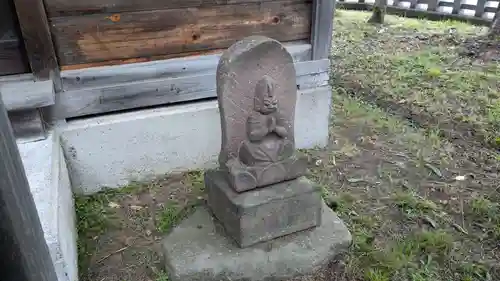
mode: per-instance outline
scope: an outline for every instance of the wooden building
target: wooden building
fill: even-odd
[[[2,0],[0,10],[0,89],[17,135],[38,139],[43,136],[42,120],[54,120],[86,116],[159,105],[215,97],[215,69],[220,52],[238,40],[250,35],[265,35],[285,43],[298,64],[296,71],[302,75],[298,80],[308,84],[318,80],[317,74],[324,73],[328,67],[327,58],[330,46],[334,0],[88,0],[84,1],[68,0]]]

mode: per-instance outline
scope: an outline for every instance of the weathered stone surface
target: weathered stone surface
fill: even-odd
[[[217,75],[217,92],[221,118],[222,134],[222,144],[219,160],[221,168],[229,173],[227,177],[233,189],[240,192],[280,182],[297,178],[305,174],[306,168],[306,161],[296,154],[294,138],[294,116],[297,92],[295,71],[292,57],[280,43],[270,38],[259,36],[251,36],[240,41],[229,48],[222,56],[218,66]]]
[[[205,178],[205,184],[208,195],[208,203],[214,215],[221,221],[227,235],[234,239],[240,247],[246,247],[256,243],[269,240],[319,225],[321,221],[321,199],[319,187],[303,177],[288,181],[241,193],[236,193],[229,185],[224,176],[225,172],[217,170],[206,171]]]
[[[286,280],[296,276],[310,275],[314,273],[340,254],[347,251],[351,243],[351,235],[341,220],[327,207],[323,203],[322,219],[323,223],[319,226],[310,230],[300,232],[243,249],[238,248],[231,239],[215,230],[220,226],[204,208],[200,208],[178,226],[164,239],[162,244],[167,270],[172,281],[264,281]]]
[[[250,36],[236,43],[226,50],[220,60],[217,71],[217,92],[221,114],[222,132],[222,147],[220,155],[221,164],[225,163],[231,155],[236,157],[240,143],[247,139],[246,122],[249,115],[253,110],[256,85],[265,74],[274,80],[276,87],[274,91],[276,97],[280,102],[280,110],[292,128],[290,134],[293,140],[293,121],[296,98],[296,76],[292,57],[279,42],[266,37],[258,36]]]

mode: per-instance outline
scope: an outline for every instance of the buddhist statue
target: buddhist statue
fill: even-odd
[[[246,125],[247,133],[247,139],[243,140],[238,149],[237,157],[230,158],[225,165],[228,172],[228,178],[233,188],[239,191],[244,191],[268,185],[287,180],[291,180],[299,177],[305,174],[306,168],[306,164],[305,160],[298,157],[295,151],[294,143],[290,136],[291,126],[287,120],[280,112],[279,107],[279,103],[274,92],[275,82],[270,76],[264,76],[257,83],[255,88],[253,109],[247,119]]]

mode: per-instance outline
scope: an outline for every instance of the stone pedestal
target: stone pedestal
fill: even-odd
[[[235,192],[229,185],[224,172],[218,170],[206,171],[205,178],[205,184],[208,196],[208,204],[214,215],[224,227],[225,233],[235,240],[240,247],[244,247],[317,226],[321,224],[321,199],[319,187],[304,177],[240,193]]]
[[[339,255],[347,251],[352,241],[351,235],[342,221],[326,205],[322,203],[321,225],[308,230],[302,231],[248,247],[242,249],[229,237],[220,230],[224,227],[210,213],[206,208],[201,207],[179,225],[161,241],[167,270],[171,281],[280,281],[299,276],[310,276],[320,270]]]

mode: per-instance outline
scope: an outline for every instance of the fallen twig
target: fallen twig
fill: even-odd
[[[129,248],[131,246],[128,246],[124,247],[105,256],[96,262],[99,263],[100,263],[113,255],[120,253]]]

